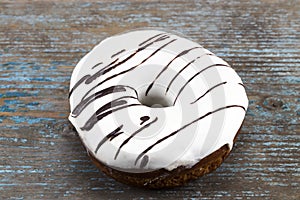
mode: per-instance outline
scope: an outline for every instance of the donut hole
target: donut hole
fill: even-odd
[[[172,102],[165,97],[167,96],[161,96],[153,94],[154,95],[141,96],[139,99],[140,103],[148,107],[155,108],[159,108],[168,107],[172,106]]]
[[[166,88],[165,84],[158,83],[154,84],[150,91],[148,88],[150,84],[150,83],[148,83],[141,85],[142,86],[136,88],[136,90],[138,94],[138,99],[141,104],[148,107],[153,108],[161,108],[174,107],[173,102],[175,98],[175,96],[171,90],[167,93],[166,92]]]

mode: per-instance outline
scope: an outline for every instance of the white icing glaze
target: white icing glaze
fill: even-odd
[[[241,80],[234,70],[227,63],[196,43],[173,34],[155,30],[137,30],[105,39],[83,58],[77,65],[72,74],[70,86],[70,102],[71,112],[69,119],[75,127],[86,148],[99,160],[106,165],[123,171],[136,172],[145,172],[163,168],[171,170],[179,166],[191,166],[227,143],[232,148],[233,140],[243,121],[248,104],[248,100]],[[154,108],[148,107],[139,103],[152,98],[163,100],[170,107]]]

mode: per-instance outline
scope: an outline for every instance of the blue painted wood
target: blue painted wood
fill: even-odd
[[[8,1],[0,1],[0,164],[0,199],[53,199],[57,198],[122,199],[164,198],[213,199],[299,199],[300,183],[299,159],[300,155],[300,128],[299,124],[300,110],[300,23],[300,4],[299,0],[289,1],[251,0],[233,1],[182,1],[168,0],[163,2],[134,0],[126,1],[75,2],[66,0],[48,2]],[[223,58],[230,63],[242,78],[247,88],[250,103],[245,122],[233,151],[223,165],[214,172],[179,188],[154,191],[147,191],[120,184],[102,174],[89,160],[78,138],[67,120],[69,109],[67,97],[69,82],[72,70],[81,57],[105,37],[123,31],[146,26],[160,27],[181,32]]]

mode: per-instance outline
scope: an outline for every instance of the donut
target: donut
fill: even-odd
[[[219,167],[232,149],[236,136],[242,125],[248,105],[248,101],[245,89],[241,79],[228,63],[203,47],[179,34],[162,30],[142,29],[115,35],[103,40],[81,59],[74,69],[71,77],[69,94],[70,110],[69,120],[75,128],[83,144],[92,160],[104,173],[122,183],[149,188],[161,188],[179,186],[189,181],[210,172]]]

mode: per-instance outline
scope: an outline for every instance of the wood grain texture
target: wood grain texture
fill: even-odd
[[[300,110],[300,0],[265,0],[219,1],[180,1],[176,0],[158,1],[143,1],[139,0],[119,1],[80,2],[67,0],[53,1],[2,1],[0,3],[0,194],[0,199],[146,199],[267,199],[300,199],[300,128],[299,124]],[[182,33],[228,61],[241,77],[246,85],[250,103],[245,122],[233,151],[221,167],[214,172],[179,188],[155,191],[138,189],[118,183],[107,177],[96,168],[87,156],[78,138],[67,120],[69,109],[67,96],[69,82],[72,70],[81,57],[105,37],[130,29],[150,26],[174,30]]]

